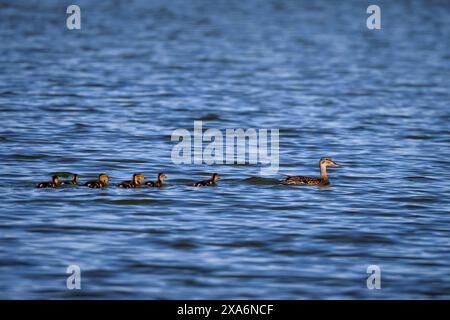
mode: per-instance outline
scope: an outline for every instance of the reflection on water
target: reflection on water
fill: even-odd
[[[382,2],[382,30],[372,32],[365,27],[366,1],[348,1],[332,4],[326,1],[253,1],[133,1],[129,3],[78,1],[82,11],[82,30],[69,32],[65,27],[65,9],[56,1],[23,1],[1,5],[0,114],[0,298],[287,298],[449,298],[449,190],[449,46],[449,8],[445,2]],[[279,186],[280,176],[261,176],[259,165],[174,165],[170,160],[172,130],[179,128],[191,129],[194,120],[202,120],[205,128],[280,128],[280,173],[318,175],[318,158],[328,155],[344,166],[328,170],[331,183],[327,188]],[[82,182],[96,178],[99,173],[109,173],[113,185],[138,171],[152,179],[159,171],[168,174],[167,187],[134,189],[69,187],[56,190],[34,189],[35,182],[48,179],[52,172],[77,172]],[[66,267],[72,263],[82,267],[82,291],[66,290]],[[366,289],[366,267],[371,264],[382,267],[382,290]],[[208,178],[213,171],[222,175],[217,188],[192,188],[188,183]]]

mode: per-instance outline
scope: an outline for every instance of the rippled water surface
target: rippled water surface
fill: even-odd
[[[289,299],[322,298],[450,298],[450,209],[449,91],[450,69],[450,4],[446,1],[377,1],[382,10],[382,30],[374,31],[366,29],[367,1],[248,1],[77,1],[82,13],[82,30],[66,30],[66,6],[57,1],[0,1],[0,298],[145,298],[266,298]],[[318,158],[329,155],[343,167],[329,170],[331,185],[325,188],[282,186],[279,175],[261,176],[259,165],[175,165],[171,160],[171,132],[178,127],[192,130],[194,120],[203,120],[203,128],[280,128],[280,169],[281,173],[318,175]],[[168,176],[166,189],[123,190],[113,186],[100,191],[76,186],[53,190],[33,188],[36,182],[48,180],[53,172],[77,172],[82,182],[108,172],[113,185],[139,171],[151,180],[161,170]],[[82,290],[66,290],[66,267],[72,263],[82,267]],[[366,267],[372,264],[380,266],[382,290],[366,289]],[[188,182],[205,178],[213,171],[222,174],[217,188],[194,189]]]

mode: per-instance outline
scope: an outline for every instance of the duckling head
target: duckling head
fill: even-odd
[[[105,174],[100,174],[98,178],[98,181],[104,184],[107,184],[109,180],[109,176]]]
[[[59,184],[59,177],[57,175],[53,175],[52,178],[52,182],[55,184]]]
[[[73,176],[72,180],[74,183],[78,183],[78,174],[73,174]]]
[[[329,157],[322,157],[320,160],[320,164],[321,168],[323,166],[333,166],[337,167],[340,166]]]
[[[158,176],[158,180],[162,181],[168,177],[163,173],[159,173]]]
[[[143,174],[133,174],[133,182],[137,184],[138,184],[145,178]]]
[[[212,175],[212,179],[214,182],[220,179],[220,176],[216,173],[215,173]]]

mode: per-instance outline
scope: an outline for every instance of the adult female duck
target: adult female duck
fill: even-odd
[[[330,158],[328,157],[321,158],[319,163],[320,169],[320,177],[293,176],[287,175],[287,178],[281,183],[288,185],[314,185],[323,186],[329,184],[329,180],[327,174],[327,169],[326,171],[327,166],[333,166],[338,167],[339,165]]]

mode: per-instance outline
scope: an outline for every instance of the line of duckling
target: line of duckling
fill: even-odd
[[[108,186],[109,182],[109,176],[106,174],[99,174],[97,180],[93,180],[85,182],[84,184],[80,184],[79,179],[78,181],[79,175],[74,173],[71,180],[65,180],[61,181],[59,175],[53,175],[51,181],[45,182],[41,182],[36,184],[36,188],[57,188],[61,186],[68,185],[79,185],[86,186],[90,188],[104,188]],[[150,187],[156,187],[160,188],[164,186],[164,180],[168,177],[163,173],[158,173],[156,181],[149,181],[143,182],[145,175],[138,173],[134,173],[131,180],[123,181],[116,186],[123,188],[138,188],[144,185]],[[203,186],[212,186],[216,185],[216,181],[220,179],[220,176],[215,172],[210,179],[199,181],[192,184],[192,186],[198,187]]]
[[[324,157],[319,160],[320,177],[295,176],[287,175],[287,178],[280,184],[291,185],[307,185],[324,186],[329,184],[329,180],[327,174],[327,167],[330,166],[336,167],[340,166],[329,157]],[[133,175],[131,180],[123,181],[116,186],[123,188],[138,188],[144,185],[150,187],[156,187],[160,188],[164,185],[163,181],[168,177],[163,173],[158,173],[156,181],[150,181],[142,182],[145,178],[143,174],[137,173]],[[57,188],[64,185],[80,185],[77,174],[73,174],[71,180],[61,181],[57,175],[53,175],[52,180],[48,182],[41,182],[36,185],[37,188]],[[106,174],[100,174],[97,180],[88,181],[82,185],[92,188],[103,188],[108,186],[109,180],[109,176]],[[216,182],[221,178],[217,173],[213,173],[210,179],[195,182],[191,185],[195,187],[208,186],[216,186]]]

